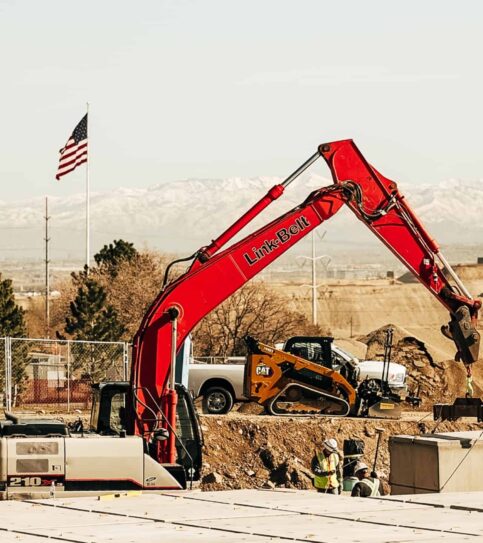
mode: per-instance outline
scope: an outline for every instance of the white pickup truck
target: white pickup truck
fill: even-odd
[[[193,394],[195,398],[202,397],[202,405],[204,413],[217,414],[223,414],[230,411],[235,401],[246,401],[244,394],[244,373],[246,361],[246,357],[230,357],[218,359],[211,356],[207,361],[200,359],[194,359],[189,365],[189,375],[188,388]]]
[[[224,414],[231,410],[235,401],[246,401],[244,394],[244,372],[246,359],[242,357],[228,357],[217,363],[215,358],[211,358],[207,362],[194,359],[189,366],[189,381],[188,387],[196,399],[202,397],[202,405],[204,413],[217,414]],[[343,373],[348,369],[355,370],[359,382],[369,379],[377,381],[381,381],[383,364],[381,361],[361,361],[332,342],[331,346],[332,356],[332,368]],[[406,368],[398,363],[391,362],[389,368],[388,383],[391,391],[399,395],[407,392],[406,379]],[[285,345],[289,345],[289,339]]]

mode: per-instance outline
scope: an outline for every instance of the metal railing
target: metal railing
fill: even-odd
[[[128,380],[131,344],[124,342],[108,342],[17,338],[5,337],[0,339],[0,404],[8,410],[14,407],[58,407],[70,411],[72,406],[87,407],[90,401],[90,385],[94,382],[110,380],[111,381]]]

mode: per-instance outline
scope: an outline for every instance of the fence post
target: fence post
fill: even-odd
[[[4,389],[4,396],[3,400],[5,409],[7,409],[7,354],[6,337],[4,337]]]
[[[128,343],[124,341],[123,346],[123,352],[124,372],[124,381],[128,381],[128,366],[129,362],[128,351]]]
[[[4,392],[4,406],[7,411],[8,409],[8,356],[7,341],[7,337],[4,337]]]
[[[5,402],[6,410],[9,411],[12,409],[12,360],[11,341],[11,337],[6,337],[5,340]]]
[[[70,410],[70,377],[71,379],[70,372],[70,363],[71,353],[70,344],[70,340],[67,340],[67,411],[69,414]]]

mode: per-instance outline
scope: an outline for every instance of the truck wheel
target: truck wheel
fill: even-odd
[[[205,413],[216,414],[224,414],[229,412],[233,405],[234,400],[232,394],[226,389],[220,386],[215,386],[207,389],[203,396],[203,410]]]

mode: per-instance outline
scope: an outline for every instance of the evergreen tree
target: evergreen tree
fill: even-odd
[[[1,273],[0,276],[0,336],[3,337],[7,336],[14,337],[26,337],[26,327],[24,317],[25,317],[24,310],[19,306],[15,302],[14,294],[11,280],[7,279],[2,280]]]
[[[16,304],[11,280],[7,279],[2,280],[2,277],[0,273],[0,337],[7,337],[20,338],[28,336],[24,318],[25,314],[24,310]],[[21,392],[25,381],[26,374],[25,369],[28,362],[28,350],[26,342],[17,342],[12,344],[13,353],[12,362],[12,385],[16,388],[17,392]],[[4,386],[5,348],[0,349],[0,363],[2,370],[0,370],[0,386],[2,390]]]
[[[115,306],[110,303],[111,289],[113,283],[125,267],[134,266],[143,259],[132,243],[127,242],[121,239],[103,247],[94,257],[97,265],[90,268],[86,266],[80,271],[71,273],[72,285],[77,293],[76,298],[65,304],[65,310],[68,316],[62,318],[63,327],[64,331],[75,339],[106,341],[117,341],[127,330],[126,326],[127,322],[119,318]],[[55,335],[60,339],[65,339],[65,335],[58,329]],[[72,291],[69,297],[73,295]]]
[[[140,255],[132,243],[121,240],[116,240],[112,243],[103,247],[94,257],[94,259],[101,273],[106,273],[112,277],[116,277],[120,266],[124,262],[133,260]]]
[[[66,318],[65,332],[71,335],[74,339],[92,341],[118,341],[122,336],[125,331],[124,327],[119,321],[117,313],[111,305],[106,305],[107,295],[104,288],[97,283],[94,279],[86,278],[84,284],[79,286],[75,300],[70,303],[70,309],[71,315]]]
[[[75,340],[94,341],[119,341],[126,329],[119,321],[116,310],[110,305],[106,304],[107,295],[103,287],[90,277],[86,277],[83,284],[79,286],[76,297],[70,304],[70,316],[66,317],[65,332],[71,335]],[[83,377],[95,381],[106,379],[107,373],[113,362],[112,349],[108,346],[81,343],[76,345],[72,365],[72,372],[81,371]]]

